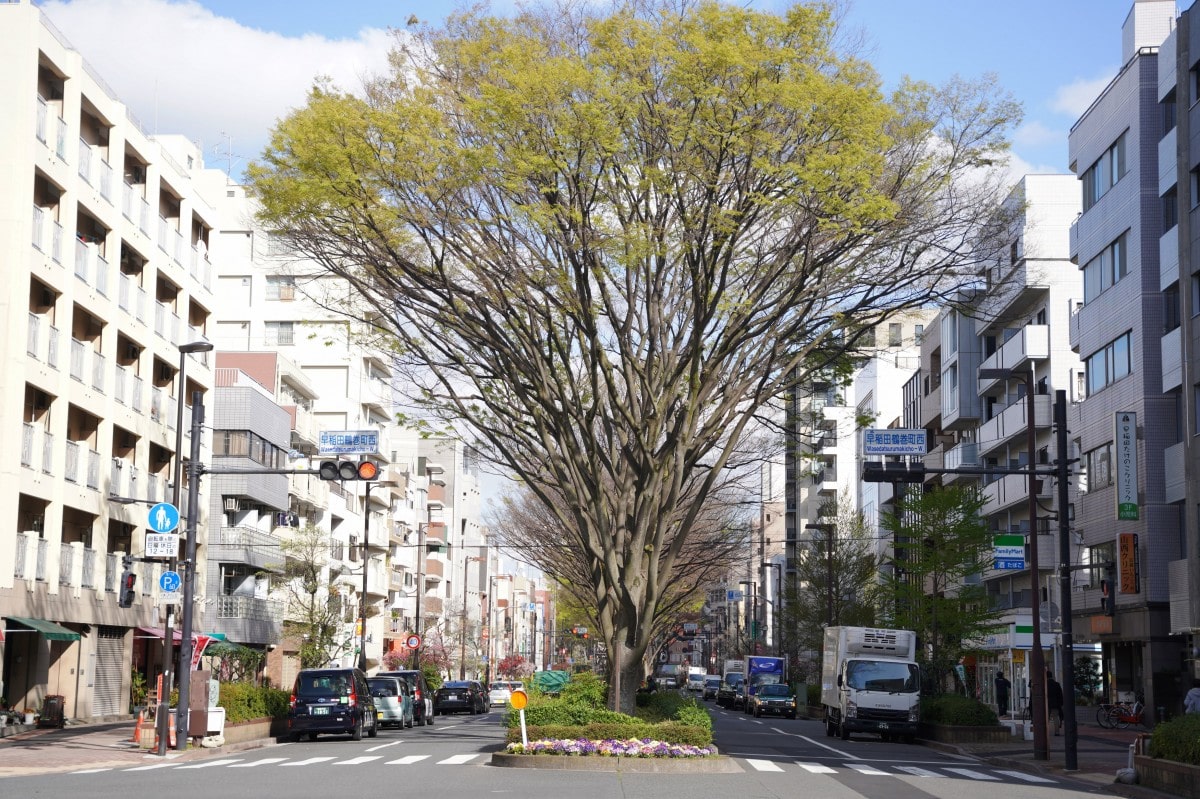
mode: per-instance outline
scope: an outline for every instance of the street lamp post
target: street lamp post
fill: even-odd
[[[773,569],[777,570],[774,588],[775,603],[771,607],[772,631],[772,636],[774,640],[776,656],[783,656],[781,615],[780,611],[783,606],[783,593],[782,589],[783,571],[783,563],[772,562],[768,565]]]
[[[359,604],[360,610],[360,635],[358,668],[365,673],[367,669],[366,645],[367,641],[367,608],[369,560],[370,501],[370,493],[373,487],[393,488],[398,484],[393,481],[364,482],[364,505],[363,538],[362,546],[363,556],[362,598]]]
[[[741,580],[738,585],[749,587],[749,603],[746,608],[747,616],[747,647],[746,654],[751,655],[756,654],[754,651],[757,640],[757,595],[755,582],[751,580]],[[746,602],[744,594],[742,600]]]
[[[468,585],[469,581],[468,577],[469,563],[486,560],[481,556],[465,556],[464,563],[463,601],[460,625],[460,651],[459,680],[465,680],[465,662],[467,627],[467,613]]]
[[[1048,760],[1047,713],[1045,686],[1046,675],[1041,636],[1040,609],[1040,584],[1037,523],[1038,519],[1037,489],[1035,484],[1036,428],[1034,397],[1034,376],[1032,370],[1018,371],[1007,369],[979,369],[978,378],[1003,380],[1020,379],[1025,383],[1025,407],[1028,460],[1028,494],[1030,574],[1031,586],[1032,645],[1030,653],[1030,692],[1035,760]],[[1067,511],[1065,507],[1060,507],[1057,512],[1063,516]]]
[[[197,341],[178,346],[179,364],[176,394],[177,399],[172,494],[172,504],[178,511],[181,496],[183,464],[182,455],[183,420],[185,401],[187,356],[192,353],[208,352],[214,350],[214,344],[204,341]],[[156,725],[159,737],[158,755],[165,757],[169,742],[169,698],[174,677],[173,663],[174,659],[174,606],[167,605],[164,626],[164,654],[162,687],[156,711]],[[174,573],[178,567],[178,557],[171,557],[167,568]],[[184,613],[190,615],[189,596],[184,595]],[[182,717],[187,709],[179,708]],[[193,450],[197,442],[193,439]],[[189,515],[193,510],[189,507]],[[184,666],[181,662],[181,672]]]

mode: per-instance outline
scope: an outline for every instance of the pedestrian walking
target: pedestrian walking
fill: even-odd
[[[1200,713],[1200,678],[1194,681],[1193,686],[1186,695],[1184,701],[1184,707],[1185,713]]]
[[[1050,718],[1055,728],[1054,735],[1059,735],[1063,720],[1063,713],[1064,697],[1062,687],[1053,677],[1052,673],[1047,669],[1046,676],[1046,686],[1047,706]]]
[[[1008,715],[1011,684],[1002,671],[997,671],[994,681],[996,702],[999,716]]]

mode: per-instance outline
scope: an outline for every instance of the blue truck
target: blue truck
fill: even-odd
[[[737,705],[741,706],[746,713],[752,713],[752,697],[756,694],[759,687],[763,685],[782,683],[786,682],[786,659],[778,657],[758,656],[749,656],[744,659],[743,668],[744,681]]]

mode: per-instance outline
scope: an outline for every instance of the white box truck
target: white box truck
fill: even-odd
[[[911,743],[917,731],[920,711],[920,674],[916,660],[916,635],[914,631],[842,626],[826,628],[822,664],[822,697],[827,735],[847,739],[852,732],[869,732],[879,734],[886,740],[900,737]]]

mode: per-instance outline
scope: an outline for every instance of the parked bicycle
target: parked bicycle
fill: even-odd
[[[1133,703],[1121,702],[1100,706],[1097,715],[1097,721],[1103,727],[1125,729],[1132,725],[1138,725],[1145,726],[1144,717],[1145,704],[1142,697],[1138,695]]]

